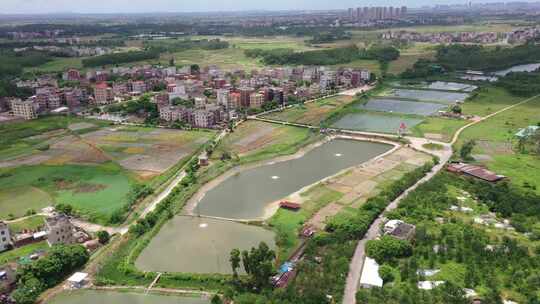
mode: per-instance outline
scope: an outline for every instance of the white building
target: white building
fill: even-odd
[[[0,252],[2,252],[10,248],[11,244],[11,239],[10,235],[9,226],[5,223],[1,221],[0,222]]]
[[[37,118],[37,110],[38,104],[33,102],[32,100],[27,100],[23,101],[19,99],[15,99],[11,101],[11,109],[14,116],[21,117],[27,120],[29,120]]]
[[[366,257],[363,264],[360,281],[360,285],[362,288],[383,287],[383,281],[379,274],[379,266],[377,262],[372,258]]]

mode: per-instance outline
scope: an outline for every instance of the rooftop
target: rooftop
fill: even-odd
[[[372,258],[366,257],[363,264],[361,276],[360,281],[360,285],[364,286],[383,287],[383,281],[379,274],[379,266],[377,262]]]

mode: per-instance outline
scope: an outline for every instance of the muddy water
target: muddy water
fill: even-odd
[[[48,304],[129,304],[209,304],[210,301],[198,298],[148,294],[146,295],[141,293],[102,291],[85,291],[65,292],[54,299]]]
[[[145,271],[179,272],[194,273],[221,273],[228,274],[232,272],[229,260],[231,250],[236,248],[248,250],[263,241],[271,247],[275,249],[274,238],[274,233],[263,228],[234,222],[183,216],[177,216],[163,226],[159,232],[136,260],[135,264],[138,269]]]
[[[336,174],[342,170],[362,163],[391,149],[391,145],[340,139],[335,139],[320,146],[308,152],[300,158],[254,168],[244,171],[228,178],[218,185],[205,193],[194,211],[195,214],[235,219],[255,219],[263,217],[265,209],[271,203],[299,190],[324,178]]]

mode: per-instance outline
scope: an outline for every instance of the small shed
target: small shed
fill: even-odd
[[[379,274],[379,265],[373,258],[366,257],[363,264],[360,281],[360,285],[362,288],[383,287],[383,281]]]
[[[199,166],[206,166],[210,163],[209,162],[208,154],[205,152],[198,156],[198,162]]]
[[[81,272],[77,272],[67,279],[72,289],[73,288],[81,288],[86,282],[88,275],[89,274]]]
[[[297,210],[301,209],[301,205],[297,203],[295,203],[288,201],[281,201],[280,203],[280,207],[286,209],[297,211]]]

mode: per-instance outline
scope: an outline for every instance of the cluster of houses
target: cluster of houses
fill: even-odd
[[[20,248],[35,243],[46,241],[50,247],[59,244],[82,244],[87,250],[92,251],[96,250],[100,245],[98,239],[93,239],[88,233],[72,224],[68,216],[61,214],[54,213],[47,217],[44,222],[44,226],[35,231],[27,230],[17,233],[11,233],[9,226],[6,222],[0,221],[0,252],[11,250],[14,248]],[[38,251],[22,258],[16,263],[11,263],[0,267],[0,303],[2,303],[2,294],[6,294],[15,288],[15,271],[19,264],[23,265],[33,260],[37,260],[46,253],[43,251]]]
[[[84,73],[76,69],[70,69],[64,72],[61,80],[54,75],[45,75],[32,80],[21,80],[16,82],[17,87],[30,89],[35,94],[28,99],[8,98],[0,99],[0,112],[7,112],[14,117],[25,119],[35,119],[42,113],[52,113],[65,111],[80,112],[89,107],[101,107],[124,101],[130,100],[148,92],[152,93],[152,101],[157,104],[161,121],[169,124],[179,121],[199,128],[214,128],[233,117],[238,110],[261,109],[267,104],[282,105],[290,101],[305,100],[326,95],[340,89],[361,87],[372,80],[372,73],[365,69],[341,68],[334,70],[318,66],[269,68],[247,72],[243,70],[224,71],[214,66],[209,66],[202,69],[187,66],[180,68],[174,66],[166,67],[145,65],[133,67],[116,67],[106,70],[91,70]]]
[[[371,258],[366,256],[363,264],[362,269],[359,286],[365,288],[382,287],[384,282],[383,281],[379,274],[379,264],[375,260]],[[416,229],[414,225],[406,223],[400,220],[388,220],[385,224],[382,230],[384,235],[388,235],[394,238],[410,242],[414,240]]]
[[[58,54],[69,57],[84,57],[99,56],[108,54],[113,53],[113,49],[111,48],[96,46],[91,47],[89,46],[53,46],[47,46],[33,45],[35,46],[20,48],[15,48],[12,50],[16,53],[20,53],[35,50],[33,51],[48,52]]]
[[[506,33],[488,32],[444,32],[424,33],[401,30],[399,31],[391,31],[381,34],[381,39],[392,40],[400,40],[410,42],[423,42],[449,44],[452,43],[477,43],[486,44],[504,42],[515,44],[523,43],[538,36],[540,33],[540,28],[538,27],[521,29]]]

